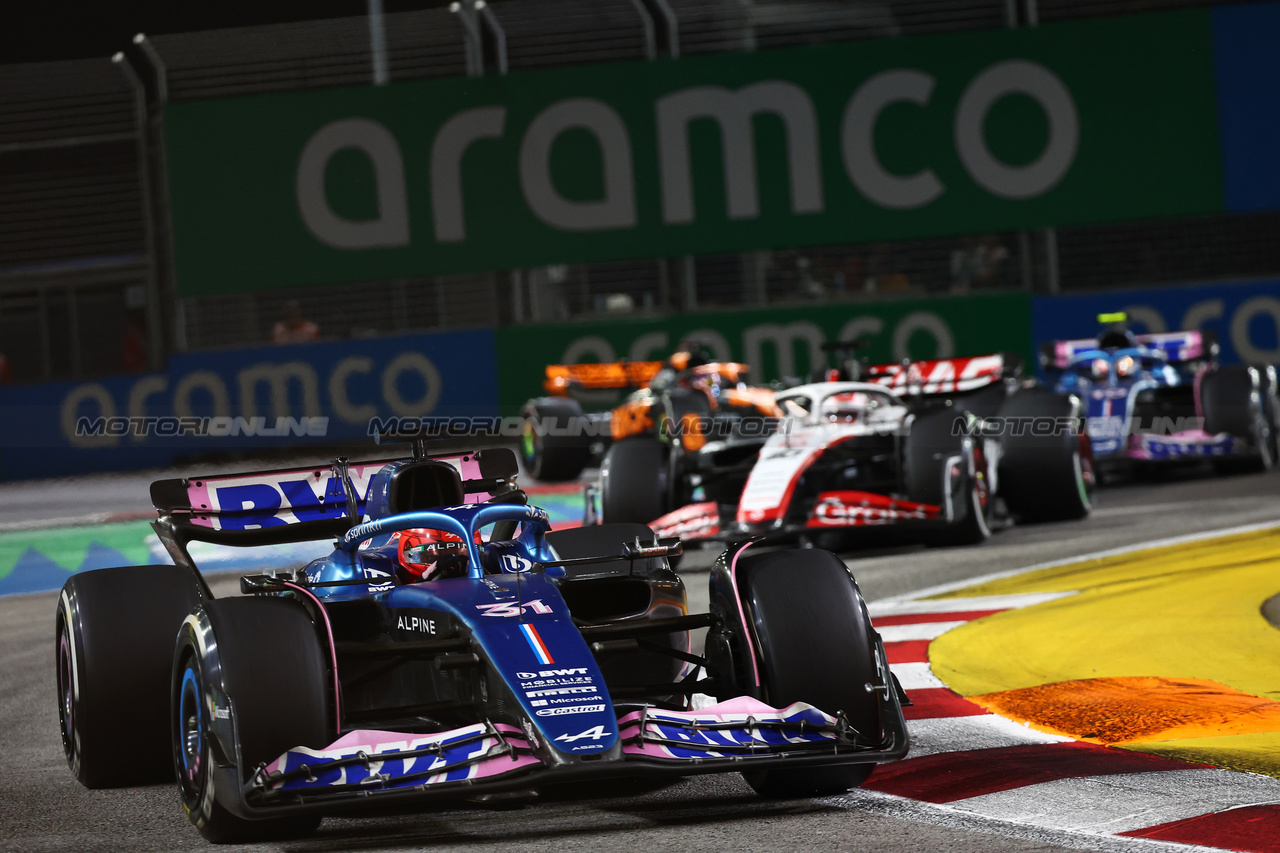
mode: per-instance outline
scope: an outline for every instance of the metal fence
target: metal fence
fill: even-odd
[[[553,267],[179,300],[172,296],[166,240],[163,192],[151,192],[163,173],[158,135],[159,111],[170,101],[450,76],[499,74],[518,69],[768,48],[911,34],[999,28],[1086,17],[1209,4],[1200,0],[661,0],[471,0],[449,8],[153,37],[128,48],[143,82],[133,81],[128,64],[97,60],[0,67],[0,352],[9,357],[15,382],[88,377],[154,366],[166,351],[266,343],[288,300],[297,300],[325,337],[345,337],[643,312],[659,313],[744,305],[848,301],[886,296],[1019,288],[1055,292],[1280,273],[1280,214],[1255,214],[911,241]]]
[[[125,74],[108,59],[0,67],[0,347],[16,381],[42,380],[123,370],[129,348],[136,363],[139,344],[146,351],[149,242],[146,225],[145,183],[142,179],[138,96]]]

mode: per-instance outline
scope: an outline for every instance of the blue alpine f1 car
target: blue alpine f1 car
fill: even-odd
[[[446,453],[417,440],[413,458],[158,481],[150,490],[159,515],[153,526],[177,565],[106,569],[75,575],[63,587],[56,617],[58,704],[66,757],[76,778],[91,788],[176,780],[187,815],[204,836],[215,843],[295,836],[314,830],[324,815],[364,808],[411,808],[441,798],[495,799],[526,796],[540,786],[563,782],[739,771],[764,796],[834,793],[860,784],[878,763],[903,757],[908,747],[900,691],[852,575],[837,556],[818,550],[751,553],[749,541],[730,544],[712,569],[709,613],[688,614],[683,580],[670,566],[680,541],[656,539],[645,525],[623,523],[556,531],[515,485],[516,457],[505,447]],[[306,566],[242,577],[241,595],[215,598],[188,552],[191,541],[247,546],[312,540],[333,544]],[[689,632],[707,628],[703,653],[694,653]]]
[[[1096,338],[1047,342],[1041,350],[1041,365],[1057,391],[1078,395],[1085,403],[1094,464],[1102,471],[1151,463],[1210,460],[1218,470],[1265,470],[1273,466],[1280,432],[1280,406],[1277,402],[1275,367],[1243,365],[1219,366],[1216,360],[1217,346],[1210,333],[1195,330],[1137,335],[1126,329],[1124,313],[1100,315],[1099,321],[1110,325]]]

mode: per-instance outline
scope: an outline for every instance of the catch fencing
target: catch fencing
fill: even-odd
[[[0,345],[16,382],[77,379],[159,368],[172,353],[265,343],[289,300],[297,300],[325,338],[357,338],[425,330],[512,326],[577,319],[668,316],[709,310],[856,303],[872,299],[945,293],[1022,291],[1043,294],[1280,274],[1280,214],[1266,210],[912,239],[500,268],[451,275],[383,276],[360,282],[183,296],[176,282],[162,119],[170,106],[218,99],[463,77],[482,79],[553,67],[588,77],[597,63],[672,59],[929,34],[991,31],[1134,13],[1216,5],[1182,0],[898,0],[851,2],[840,0],[505,0],[468,3],[419,11],[143,38],[122,47],[121,58],[0,67]]]

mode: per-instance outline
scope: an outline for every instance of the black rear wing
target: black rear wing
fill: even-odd
[[[191,565],[186,546],[190,541],[245,547],[337,539],[361,520],[371,500],[395,501],[393,496],[373,496],[370,490],[375,476],[388,465],[413,461],[453,468],[461,492],[448,488],[441,492],[448,503],[485,501],[514,489],[519,463],[510,447],[492,447],[453,453],[431,441],[428,454],[354,462],[339,458],[329,464],[160,480],[151,484],[151,499],[160,516],[152,526],[176,563]]]

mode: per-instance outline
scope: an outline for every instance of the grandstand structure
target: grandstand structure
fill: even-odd
[[[846,301],[955,291],[962,252],[980,243],[999,253],[997,270],[972,288],[1055,293],[1280,274],[1280,213],[1257,212],[895,242],[762,250],[724,255],[661,257],[206,296],[177,295],[165,181],[164,111],[176,102],[436,78],[498,76],[530,69],[770,49],[921,34],[1031,27],[1067,20],[1209,5],[1203,0],[481,0],[418,11],[137,38],[113,58],[0,66],[0,350],[10,360],[14,382],[86,379],[118,372],[125,337],[138,337],[153,369],[170,353],[266,343],[288,300],[296,299],[327,338],[542,322],[625,313],[686,312],[714,308]]]

